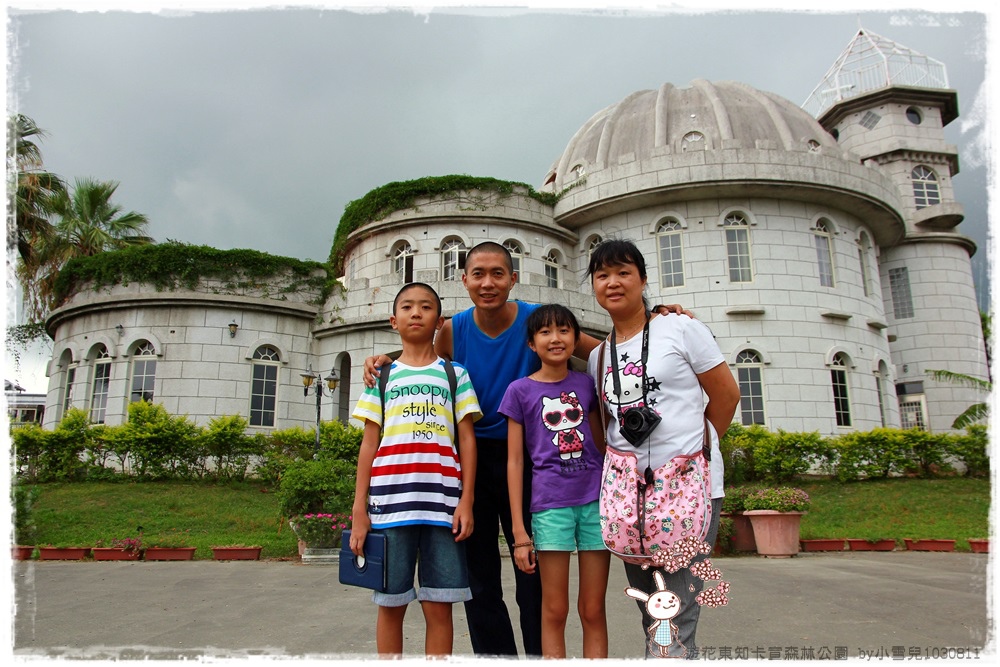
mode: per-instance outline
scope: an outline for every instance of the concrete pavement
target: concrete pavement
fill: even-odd
[[[336,566],[304,565],[297,560],[246,562],[13,562],[13,653],[14,657],[148,659],[288,657],[372,657],[375,653],[374,626],[376,610],[367,591],[340,585]],[[902,552],[805,553],[786,560],[746,556],[714,559],[731,586],[728,606],[702,609],[698,638],[705,659],[765,659],[864,657],[981,657],[996,654],[994,625],[987,611],[987,554]],[[642,658],[644,637],[636,603],[624,595],[626,583],[621,563],[613,558],[608,598],[611,658]],[[410,605],[404,637],[407,656],[423,654],[423,621],[418,605]],[[455,607],[455,656],[472,657],[462,604]],[[572,603],[566,643],[571,655],[580,651],[581,634]],[[516,620],[511,570],[505,570],[506,599]]]

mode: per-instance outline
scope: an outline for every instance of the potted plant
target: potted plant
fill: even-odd
[[[212,546],[213,559],[222,561],[229,560],[258,560],[262,551],[262,547],[258,545],[238,545]]]
[[[895,539],[887,538],[861,539],[849,539],[847,540],[850,551],[893,551],[896,547],[896,543]]]
[[[331,562],[339,560],[339,554],[341,543],[341,536],[344,530],[350,527],[351,516],[344,513],[308,513],[294,517],[288,522],[298,538],[305,546],[302,556],[303,561],[308,563]]]
[[[82,560],[88,557],[91,552],[91,547],[87,546],[47,545],[39,547],[39,560]]]
[[[142,553],[142,548],[141,531],[139,537],[113,539],[110,546],[106,547],[99,541],[92,550],[93,560],[103,561],[138,560]]]
[[[907,550],[920,551],[953,551],[955,546],[956,540],[950,539],[903,539]]]
[[[758,554],[770,557],[791,557],[799,552],[799,532],[801,517],[808,509],[810,502],[809,496],[801,489],[789,487],[769,487],[759,489],[747,495],[744,500],[745,515],[751,519]]]
[[[193,560],[194,552],[196,551],[196,547],[186,545],[182,543],[166,540],[155,542],[146,548],[144,554],[145,561],[182,561]]]
[[[810,552],[815,551],[843,551],[845,547],[845,539],[823,538],[816,538],[812,539],[804,539],[800,540],[802,551]]]
[[[731,550],[737,552],[751,552],[756,551],[753,529],[749,518],[744,513],[745,508],[744,502],[747,495],[761,488],[757,486],[739,486],[726,489],[722,504],[722,517],[729,516],[733,522],[733,530],[730,542]]]
[[[971,550],[974,553],[989,553],[989,538],[968,538],[968,542]]]

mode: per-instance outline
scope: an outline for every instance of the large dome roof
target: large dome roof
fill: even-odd
[[[641,161],[671,153],[730,148],[763,148],[790,151],[816,151],[820,146],[840,151],[835,140],[805,111],[784,98],[738,82],[694,80],[688,88],[678,88],[668,83],[655,90],[639,91],[595,114],[570,140],[564,152],[546,176],[545,185],[557,192],[572,184],[584,174],[626,162]]]

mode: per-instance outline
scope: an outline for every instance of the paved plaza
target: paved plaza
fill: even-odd
[[[376,610],[367,591],[340,585],[336,567],[303,564],[297,560],[238,562],[17,562],[12,564],[12,596],[16,601],[12,649],[15,657],[106,659],[332,658],[374,657]],[[894,552],[805,553],[786,560],[747,556],[714,559],[731,586],[728,606],[702,609],[698,638],[705,659],[880,658],[884,660],[995,655],[993,624],[987,610],[987,554]],[[613,560],[608,599],[611,659],[641,659],[644,637],[636,604],[623,593],[626,583],[621,563]],[[422,654],[423,623],[419,607],[412,603],[405,624],[406,655]],[[455,654],[473,659],[462,605],[455,605]],[[572,603],[566,642],[571,655],[580,651],[581,634]],[[505,572],[506,598],[514,616],[513,576],[508,568]]]

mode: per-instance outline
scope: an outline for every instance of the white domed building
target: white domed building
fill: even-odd
[[[862,30],[803,107],[741,83],[697,81],[638,92],[594,115],[572,138],[541,180],[540,190],[492,180],[452,176],[386,185],[350,205],[341,222],[330,258],[341,287],[328,294],[318,286],[319,266],[308,280],[282,270],[266,281],[209,280],[156,292],[147,284],[96,285],[100,290],[76,288],[47,321],[54,343],[45,425],[54,427],[68,406],[84,407],[109,424],[123,421],[129,401],[146,397],[202,423],[219,414],[243,414],[257,430],[312,425],[316,407],[302,396],[300,375],[308,369],[335,369],[341,382],[323,417],[345,420],[362,389],[360,367],[366,355],[397,350],[400,342],[387,323],[393,297],[404,281],[421,280],[437,287],[448,316],[471,305],[460,279],[465,250],[483,241],[499,242],[512,250],[519,275],[514,298],[567,304],[595,336],[608,332],[609,321],[591,294],[584,275],[592,246],[608,236],[633,239],[648,259],[650,303],[681,303],[709,325],[741,386],[743,401],[736,420],[788,431],[817,431],[825,435],[889,425],[947,431],[954,417],[982,398],[972,389],[932,381],[925,371],[943,369],[985,379],[988,374],[970,263],[975,244],[956,230],[963,216],[950,182],[958,170],[957,148],[944,143],[943,127],[957,117],[957,95],[947,87],[943,65]]]

